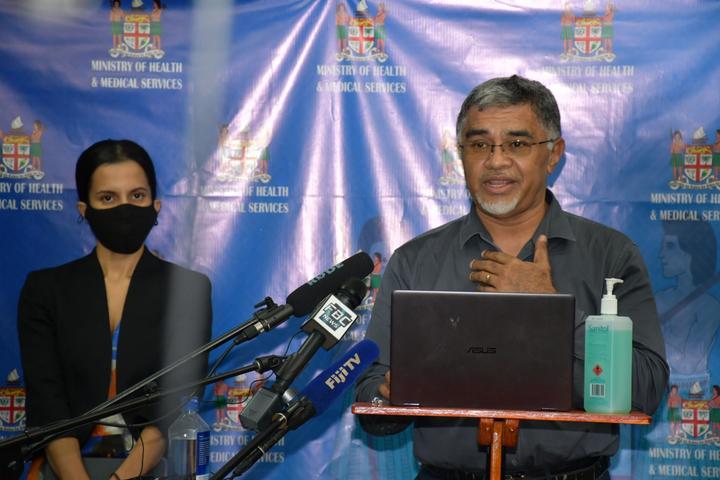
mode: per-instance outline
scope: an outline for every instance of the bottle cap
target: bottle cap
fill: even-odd
[[[602,297],[601,302],[601,315],[617,315],[617,299],[613,292],[615,284],[619,284],[623,283],[623,280],[615,278],[606,278],[606,294]]]
[[[186,395],[183,399],[184,404],[183,411],[188,412],[196,412],[198,411],[199,401],[197,396],[187,397]]]

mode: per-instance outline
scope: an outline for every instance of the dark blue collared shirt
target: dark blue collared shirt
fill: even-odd
[[[633,320],[633,408],[650,414],[657,408],[665,390],[669,370],[665,358],[665,349],[646,267],[638,249],[624,234],[600,224],[563,211],[549,189],[547,195],[548,209],[536,232],[517,257],[532,262],[537,238],[541,233],[547,236],[553,284],[558,292],[574,295],[576,300],[573,407],[581,410],[583,406],[584,329],[585,316],[599,313],[606,278],[621,278],[625,282],[616,289],[620,314]],[[480,258],[482,250],[499,250],[474,210],[467,215],[421,235],[398,248],[388,262],[365,337],[378,343],[381,353],[379,359],[357,384],[357,399],[366,402],[378,396],[377,389],[389,367],[390,331],[390,297],[393,290],[476,291],[476,284],[468,280],[470,260]],[[517,449],[505,451],[505,466],[510,471],[560,471],[566,465],[592,457],[615,454],[619,443],[617,425],[522,421]],[[417,459],[423,463],[446,468],[469,470],[485,470],[486,452],[477,445],[478,420],[419,417],[414,420],[414,449]],[[379,418],[365,423],[372,434],[398,431],[398,423],[384,423]],[[518,394],[522,395],[522,379],[518,379]],[[440,378],[429,378],[427,382],[442,382]]]

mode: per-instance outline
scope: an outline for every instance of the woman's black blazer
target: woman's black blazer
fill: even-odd
[[[27,425],[32,427],[78,416],[107,400],[111,366],[111,336],[103,274],[95,252],[59,267],[30,272],[22,289],[18,309],[18,327],[22,362],[27,393],[26,404]],[[132,276],[121,318],[116,367],[118,393],[209,341],[212,317],[210,281],[206,276],[159,259],[145,250]],[[158,382],[162,388],[204,376],[207,368],[207,355]],[[135,423],[154,420],[172,408],[165,402],[125,414],[126,423]],[[84,442],[92,427],[88,426],[68,433]],[[163,430],[174,419],[173,415],[157,423]],[[139,429],[133,429],[134,435],[138,435]]]

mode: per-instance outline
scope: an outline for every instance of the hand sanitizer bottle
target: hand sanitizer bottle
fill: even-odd
[[[614,284],[620,284],[623,280],[612,278],[606,278],[606,293],[601,300],[601,314],[588,316],[586,320],[585,341],[584,386],[584,407],[587,412],[598,413],[628,413],[631,409],[632,381],[632,323],[631,318],[617,315],[618,307],[617,299],[613,294]]]

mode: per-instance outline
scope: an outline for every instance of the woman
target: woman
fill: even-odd
[[[143,244],[157,218],[162,203],[156,197],[156,175],[151,159],[142,147],[128,140],[105,140],[92,145],[80,155],[76,166],[77,208],[96,237],[96,248],[87,256],[61,266],[30,273],[22,290],[18,308],[21,354],[27,389],[27,423],[29,428],[80,415],[207,342],[210,336],[211,322],[210,282],[207,277],[162,260],[151,254]],[[47,444],[45,455],[55,474],[64,479],[111,478],[115,480],[137,477],[153,469],[162,458],[166,445],[164,429],[174,419],[174,415],[155,421],[172,408],[162,405],[135,410],[123,415],[135,441],[125,450],[121,438],[92,425],[66,433]],[[161,389],[205,375],[206,357],[160,380]],[[106,472],[89,472],[85,465],[97,463],[88,459],[94,455],[127,457],[113,462],[102,462]]]

